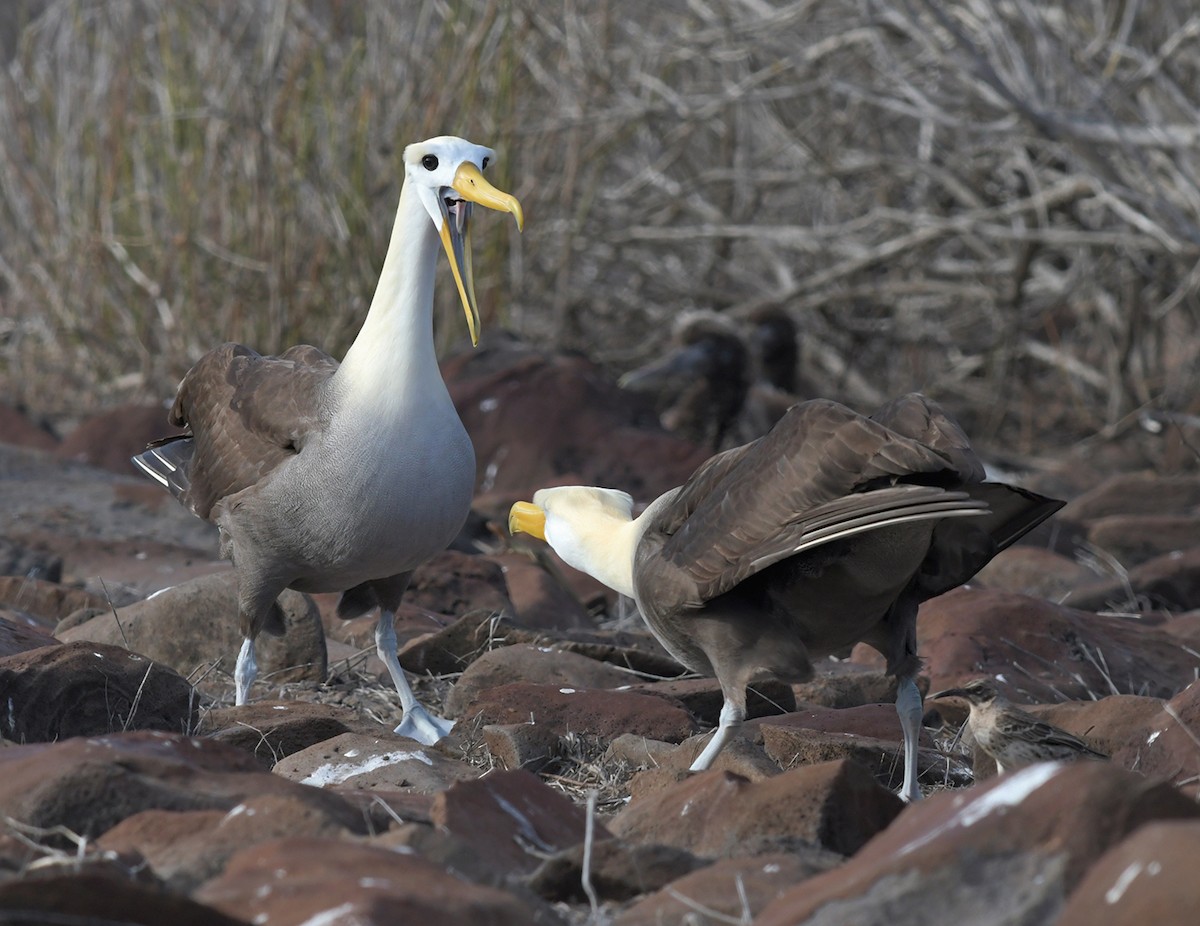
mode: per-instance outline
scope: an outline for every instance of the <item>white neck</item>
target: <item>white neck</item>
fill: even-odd
[[[401,408],[414,396],[436,396],[446,392],[437,365],[432,325],[433,296],[439,246],[438,234],[414,190],[404,184],[386,257],[367,317],[336,374],[335,392],[342,406],[372,407],[378,415],[390,407]]]
[[[611,510],[589,511],[587,519],[571,518],[567,535],[547,536],[547,540],[563,560],[575,568],[586,573],[618,593],[634,598],[634,565],[638,543],[649,522],[644,514],[633,520]]]

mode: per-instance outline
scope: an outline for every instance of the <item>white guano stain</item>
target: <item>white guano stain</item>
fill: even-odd
[[[1143,872],[1152,877],[1158,875],[1162,869],[1161,863],[1154,861],[1144,864],[1140,861],[1135,861],[1126,867],[1117,878],[1113,885],[1104,895],[1106,904],[1113,905],[1118,903],[1129,887]]]
[[[299,926],[332,926],[342,920],[342,918],[354,910],[354,903],[344,903],[338,907],[318,913],[303,922]]]
[[[1156,730],[1150,734],[1147,740],[1147,746],[1152,745],[1159,737],[1164,731],[1162,730]]]
[[[434,762],[422,751],[413,752],[393,752],[371,757],[360,763],[329,763],[318,768],[302,780],[300,783],[320,787],[341,783],[352,777],[411,760],[420,761],[432,767]]]
[[[978,798],[965,803],[959,811],[943,824],[927,832],[900,849],[898,855],[907,854],[930,842],[945,832],[957,826],[965,828],[971,826],[995,812],[1017,806],[1066,767],[1060,762],[1048,762],[1034,765],[1013,774],[1009,778]]]
[[[571,694],[576,693],[576,689],[572,688],[565,687],[559,689],[560,693],[567,694]]]

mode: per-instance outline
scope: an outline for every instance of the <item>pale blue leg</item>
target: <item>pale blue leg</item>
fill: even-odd
[[[234,674],[235,684],[235,704],[240,706],[246,704],[250,689],[256,678],[258,670],[255,652],[255,644],[253,638],[247,637],[244,641],[237,657]]]
[[[899,796],[907,802],[919,800],[922,796],[917,783],[917,773],[919,738],[923,714],[923,700],[914,679],[910,677],[899,680],[896,701],[896,706],[903,732],[904,752],[904,781]]]
[[[401,700],[403,718],[394,732],[414,739],[426,745],[432,745],[448,734],[454,725],[454,721],[429,713],[417,700],[398,661],[397,652],[397,640],[394,628],[394,614],[389,610],[381,608],[376,631],[377,654],[387,667]]]

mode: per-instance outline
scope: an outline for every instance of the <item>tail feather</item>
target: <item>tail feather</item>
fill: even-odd
[[[145,474],[170,491],[174,497],[182,501],[183,496],[190,487],[189,468],[193,450],[193,439],[189,437],[175,437],[153,443],[143,452],[131,458],[132,462]]]

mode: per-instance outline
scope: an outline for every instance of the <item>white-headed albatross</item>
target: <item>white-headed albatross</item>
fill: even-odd
[[[441,378],[434,350],[432,312],[439,241],[449,258],[474,342],[478,339],[479,316],[474,293],[469,237],[472,203],[513,214],[520,229],[524,216],[518,199],[493,187],[481,174],[496,152],[457,137],[443,136],[408,146],[404,153],[405,176],[393,230],[375,294],[362,328],[340,364],[317,348],[297,345],[277,357],[264,357],[241,345],[227,343],[203,356],[182,379],[168,420],[188,433],[153,445],[133,460],[196,514],[218,525],[222,555],[232,559],[237,577],[240,626],[245,638],[235,666],[236,702],[243,705],[256,676],[255,639],[261,630],[282,631],[276,598],[286,587],[308,592],[342,592],[338,614],[347,619],[379,606],[376,645],[400,695],[405,716],[395,731],[432,744],[452,726],[417,703],[397,659],[394,612],[416,566],[451,543],[468,515],[475,477],[474,450]]]
[[[834,402],[819,400],[797,404],[762,438],[708,459],[683,486],[663,494],[634,519],[630,495],[611,489],[578,486],[542,489],[510,510],[510,529],[543,538],[569,564],[635,600],[651,631],[683,666],[718,679],[724,698],[718,729],[691,769],[707,769],[745,714],[745,686],[761,675],[799,682],[812,676],[812,660],[864,640],[886,656],[888,671],[898,677],[897,708],[903,729],[906,758],[902,798],[917,799],[916,752],[922,714],[915,622],[919,602],[964,583],[1000,551],[1058,509],[1062,503],[1013,487],[983,481],[983,468],[957,424],[927,398],[913,393],[893,402],[868,419]]]

